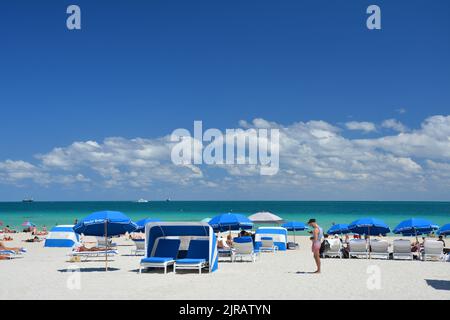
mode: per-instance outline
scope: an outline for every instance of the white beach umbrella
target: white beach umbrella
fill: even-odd
[[[268,212],[258,212],[248,217],[253,223],[260,224],[266,223],[279,224],[285,221],[280,217],[272,213]]]

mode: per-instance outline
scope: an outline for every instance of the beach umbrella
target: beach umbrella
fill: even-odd
[[[150,218],[144,218],[146,219],[142,219],[136,222],[137,228],[137,229],[133,231],[137,232],[144,232],[146,224],[153,222],[159,222],[162,220]]]
[[[438,234],[441,235],[450,235],[450,223],[448,224],[447,224],[443,226],[438,230]]]
[[[253,222],[249,220],[246,216],[242,214],[232,213],[224,213],[214,217],[208,222],[211,227],[217,232],[236,230],[243,229],[251,229],[253,226]]]
[[[374,218],[363,218],[357,220],[353,222],[349,225],[349,230],[354,233],[365,235],[369,236],[369,248],[370,248],[371,241],[370,236],[375,235],[386,234],[390,232],[390,229],[382,220]],[[371,258],[371,253],[369,249],[369,258]]]
[[[307,226],[302,222],[291,221],[283,224],[282,223],[282,227],[286,228],[289,231],[293,231],[294,239],[294,243],[296,242],[295,235],[296,237],[295,231],[302,231],[308,229],[309,227]]]
[[[29,221],[26,221],[22,223],[22,226],[30,227],[34,227],[37,226],[33,223]]]
[[[334,225],[328,229],[327,234],[335,235],[337,234],[341,235],[342,234],[346,234],[352,232],[348,229],[349,225],[347,224],[336,224]]]
[[[113,236],[125,234],[127,232],[133,232],[138,227],[131,219],[121,212],[109,211],[102,211],[100,212],[96,212],[89,215],[76,224],[73,229],[77,233],[92,236],[104,236],[106,245],[105,264],[106,272],[108,269],[108,236]]]
[[[415,235],[415,236],[423,234],[427,234],[435,230],[439,229],[439,226],[434,224],[430,221],[425,219],[417,218],[410,218],[412,219],[405,220],[399,223],[393,231],[396,234],[401,234],[405,236],[410,236]]]
[[[280,217],[272,213],[268,212],[258,212],[248,217],[251,221],[257,224],[262,224],[266,223],[275,224],[279,224],[283,222],[284,220]]]

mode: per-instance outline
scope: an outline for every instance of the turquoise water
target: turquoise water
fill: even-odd
[[[72,224],[75,219],[79,220],[93,211],[107,210],[122,211],[134,220],[138,220],[147,217],[158,218],[164,221],[199,221],[207,217],[211,217],[219,213],[228,212],[244,213],[249,215],[259,211],[271,211],[286,220],[301,221],[305,222],[310,218],[315,217],[321,226],[326,229],[334,223],[349,223],[361,217],[376,217],[382,219],[393,229],[400,221],[413,217],[419,217],[426,218],[440,225],[450,222],[450,202],[358,202],[326,201],[173,201],[169,202],[152,202],[146,203],[124,202],[66,202],[0,203],[0,220],[5,224],[19,228],[23,221],[29,220],[41,227],[45,225],[49,227],[57,224]]]

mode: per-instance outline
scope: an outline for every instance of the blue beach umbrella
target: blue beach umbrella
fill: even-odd
[[[410,236],[414,235],[416,236],[422,234],[426,234],[438,229],[439,229],[439,226],[434,224],[430,221],[425,219],[417,218],[410,218],[412,219],[405,220],[399,223],[393,231],[396,234],[401,234],[405,236]]]
[[[351,233],[351,231],[349,229],[349,225],[347,224],[336,224],[334,225],[328,229],[327,233],[332,235],[339,234],[339,235],[344,234]]]
[[[448,224],[447,224],[443,226],[438,230],[438,234],[441,235],[449,235],[450,233],[450,223]]]
[[[294,243],[296,242],[295,237],[296,236],[295,231],[302,231],[308,229],[309,227],[304,224],[306,223],[301,222],[292,221],[282,224],[282,227],[286,228],[289,231],[293,231],[294,239]]]
[[[308,225],[307,227],[306,224],[302,222],[291,221],[283,224],[282,223],[282,227],[286,228],[289,231],[302,231],[306,229],[308,229]]]
[[[212,218],[208,223],[213,228],[215,232],[229,231],[233,230],[246,229],[251,229],[253,226],[253,222],[249,220],[246,216],[242,214],[232,213],[224,213],[226,214],[221,214]]]
[[[121,212],[109,211],[104,211],[100,212],[96,212],[89,215],[76,224],[73,229],[77,233],[92,236],[104,236],[106,244],[106,251],[108,251],[108,244],[107,237],[110,236],[121,235],[136,230],[137,226],[131,219]],[[105,257],[106,272],[108,269],[108,255],[106,252]]]
[[[390,229],[382,220],[374,218],[363,218],[355,221],[350,224],[348,228],[351,232],[359,234],[368,235],[373,235],[386,234],[390,232]],[[371,252],[369,249],[369,260],[371,257]],[[370,236],[369,238],[369,248],[370,246]]]
[[[141,232],[145,231],[145,228],[146,224],[153,222],[159,222],[162,220],[150,218],[144,218],[146,219],[142,219],[136,222],[137,228],[135,231],[136,232]]]
[[[374,218],[363,218],[352,222],[348,227],[349,231],[357,234],[368,235],[375,235],[386,234],[390,232],[390,228],[382,220]]]
[[[31,227],[35,227],[36,225],[30,221],[26,221],[22,223],[22,226]]]

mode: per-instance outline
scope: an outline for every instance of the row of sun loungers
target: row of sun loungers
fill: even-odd
[[[370,249],[368,242],[362,239],[354,239],[349,241],[348,248],[349,258],[359,257],[368,258],[377,258],[390,259],[391,254],[389,250],[389,243],[385,240],[372,240],[370,243]],[[393,241],[392,258],[396,260],[399,259],[408,259],[413,260],[413,254],[411,251],[411,244],[409,240],[398,239]],[[443,243],[435,240],[426,240],[421,255],[422,260],[440,259],[443,253]],[[323,253],[324,257],[337,257],[342,258],[343,255],[342,250],[343,250],[341,242],[339,239],[327,239],[331,247]]]

